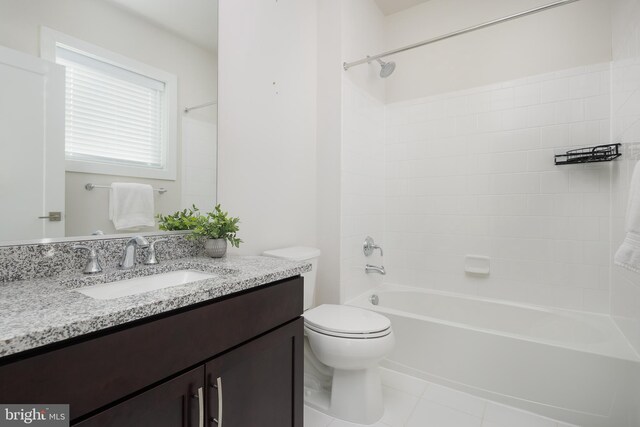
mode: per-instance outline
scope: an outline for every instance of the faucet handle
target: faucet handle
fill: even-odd
[[[375,244],[373,237],[367,236],[363,244],[363,252],[365,256],[369,256],[373,254],[374,250],[380,250],[380,255],[383,256],[383,251],[381,247],[379,245]]]
[[[85,250],[89,252],[87,260],[85,267],[83,271],[84,274],[93,274],[102,272],[102,268],[99,261],[98,256],[96,249],[85,245],[81,245],[77,244],[71,248],[76,251],[81,250]]]
[[[168,239],[164,238],[163,239],[159,239],[152,242],[149,245],[146,259],[144,263],[146,265],[155,265],[159,263],[157,259],[155,246],[159,243],[163,243],[168,241]]]

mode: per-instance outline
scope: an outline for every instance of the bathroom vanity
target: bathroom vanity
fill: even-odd
[[[6,301],[16,299],[21,285],[25,294],[39,286],[43,291],[42,298],[50,297],[48,308],[43,310],[41,322],[29,317],[42,307],[24,302],[25,313],[2,314],[4,321],[32,323],[31,329],[14,328],[14,339],[7,339],[7,330],[0,331],[0,350],[6,355],[0,359],[0,403],[31,403],[70,404],[72,426],[151,426],[302,427],[303,419],[303,280],[300,276],[310,265],[257,257],[232,257],[220,263],[206,258],[169,261],[157,270],[139,269],[129,275],[150,274],[186,268],[220,273],[217,278],[130,297],[99,301],[74,291],[91,281],[99,282],[118,272],[107,272],[102,278],[75,276],[70,279],[45,279],[5,283],[1,289]]]

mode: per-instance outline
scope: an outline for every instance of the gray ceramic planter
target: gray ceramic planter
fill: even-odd
[[[227,239],[207,239],[205,242],[205,253],[210,257],[215,258],[219,258],[223,257],[226,253],[227,247]]]

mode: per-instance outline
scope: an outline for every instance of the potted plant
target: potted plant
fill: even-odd
[[[191,234],[196,238],[201,238],[205,239],[205,253],[211,257],[218,258],[225,255],[227,248],[227,241],[236,248],[243,241],[236,236],[238,229],[239,218],[229,217],[227,212],[222,211],[219,203],[212,212],[208,212],[204,215],[199,216],[197,224]]]
[[[190,230],[191,233],[188,238],[204,240],[205,253],[209,256],[215,258],[220,258],[226,254],[227,246],[228,241],[233,246],[238,248],[242,240],[237,237],[239,218],[229,217],[227,212],[222,211],[221,207],[218,203],[213,211],[201,214],[198,208],[194,206],[190,209],[186,209],[171,215],[166,216],[158,215],[159,222],[159,228],[166,231],[173,230]]]

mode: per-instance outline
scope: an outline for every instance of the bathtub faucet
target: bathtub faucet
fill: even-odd
[[[369,274],[370,273],[377,273],[382,275],[386,275],[386,272],[384,266],[378,266],[367,264],[365,268],[365,273]]]

